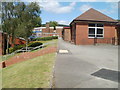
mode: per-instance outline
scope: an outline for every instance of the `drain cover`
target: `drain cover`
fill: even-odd
[[[120,73],[119,71],[117,71],[106,69],[102,68],[104,69],[101,69],[98,71],[92,74],[91,75],[102,78],[107,79],[112,81],[119,82],[118,77],[118,76]]]
[[[68,50],[59,50],[59,53],[63,54],[67,54],[68,52]]]

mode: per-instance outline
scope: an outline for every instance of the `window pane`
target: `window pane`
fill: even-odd
[[[97,35],[97,37],[103,37],[103,35]]]
[[[91,24],[93,23],[89,24],[89,27],[95,27],[95,24]]]
[[[95,37],[95,35],[89,35],[89,37]]]
[[[97,28],[97,34],[103,34],[103,29],[101,29]]]
[[[89,28],[89,34],[95,34],[95,28]]]
[[[97,27],[103,27],[103,24],[97,24]]]

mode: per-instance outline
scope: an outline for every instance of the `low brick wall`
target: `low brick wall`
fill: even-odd
[[[1,62],[0,63],[0,68],[2,68],[6,67],[5,61]]]
[[[6,53],[6,49],[7,45],[6,46],[7,42],[7,34],[2,32],[0,32],[0,56],[3,55],[7,54]]]
[[[43,49],[35,52],[28,52],[22,53],[19,55],[13,57],[8,60],[5,61],[5,64],[1,64],[5,66],[1,66],[2,67],[6,66],[4,67],[6,67],[11,65],[17,63],[27,60],[34,58],[38,56],[41,56],[46,54],[53,53],[57,51],[57,47],[53,46],[49,46],[49,47]]]
[[[2,54],[2,33],[0,33],[0,57]]]

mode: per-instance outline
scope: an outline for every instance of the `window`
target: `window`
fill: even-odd
[[[87,26],[89,26],[88,29],[88,37],[91,38],[96,38],[94,37],[99,38],[103,38],[104,36],[103,31],[104,33],[103,29],[104,31],[104,25],[102,24],[95,24],[91,23]]]
[[[42,29],[40,29],[40,32],[42,32]]]
[[[93,23],[89,24],[89,27],[95,27],[95,24],[91,24]]]
[[[97,27],[103,27],[103,24],[97,24]]]

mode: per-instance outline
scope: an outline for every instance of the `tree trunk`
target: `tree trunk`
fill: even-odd
[[[11,36],[7,35],[7,54],[9,54],[9,37]]]
[[[12,32],[12,43],[14,47],[15,45],[15,39],[14,32]]]
[[[28,50],[28,37],[26,40],[26,53]]]

